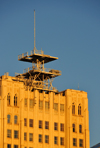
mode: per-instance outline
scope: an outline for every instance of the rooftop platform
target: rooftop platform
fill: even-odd
[[[59,57],[54,57],[49,55],[45,55],[43,51],[41,50],[37,50],[36,48],[32,50],[30,55],[28,55],[28,52],[24,53],[23,53],[20,55],[18,55],[18,60],[21,61],[29,62],[33,63],[37,63],[37,59],[41,62],[47,63],[51,61],[59,59],[57,58]]]
[[[31,67],[30,67],[26,69],[24,69],[23,74],[19,74],[15,76],[18,77],[20,77],[21,76],[27,79],[29,79],[30,76],[32,76],[32,77],[37,79],[35,80],[44,80],[48,78],[54,78],[61,75],[61,71],[48,68],[38,68],[34,66],[33,66]],[[38,74],[38,78],[37,76]]]

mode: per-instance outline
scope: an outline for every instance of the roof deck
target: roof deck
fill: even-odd
[[[31,66],[33,67],[30,67],[26,69],[24,69],[23,74],[19,74],[15,76],[19,77],[17,76],[23,76],[23,77],[28,79],[30,76],[35,77],[35,75],[37,75],[39,76],[35,79],[38,80],[44,80],[48,78],[46,77],[51,78],[53,78],[61,75],[61,71],[48,68],[41,68],[43,67],[39,68],[35,66]]]
[[[20,55],[18,55],[18,60],[21,61],[29,62],[33,63],[37,63],[37,58],[40,62],[44,61],[42,62],[47,63],[51,61],[59,59],[57,58],[59,57],[54,57],[49,55],[45,55],[43,51],[41,50],[37,50],[36,48],[32,50],[30,55],[28,55],[28,52],[24,53],[23,53]]]

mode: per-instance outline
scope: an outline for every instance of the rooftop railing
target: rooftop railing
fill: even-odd
[[[36,48],[32,50],[31,51],[31,55],[35,54],[39,54],[43,55],[44,53],[45,52],[41,50],[37,50]],[[18,56],[18,60],[20,60],[20,59],[28,56],[28,52],[24,52],[26,53],[23,53],[19,55]]]
[[[53,74],[61,74],[61,71],[48,68],[44,68],[40,66],[41,67],[37,67],[36,64],[32,64],[34,65],[31,67],[29,67],[23,70],[23,73],[27,73],[31,70],[37,70],[43,72],[49,72]]]
[[[24,57],[27,57],[28,56],[28,52],[24,52],[26,53],[23,53],[19,55],[18,56],[18,60]]]
[[[31,52],[31,56],[33,54],[39,54],[43,55],[45,53],[41,50],[43,49],[40,50],[37,50],[35,47]]]

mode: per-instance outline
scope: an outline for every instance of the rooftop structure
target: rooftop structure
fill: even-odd
[[[32,67],[30,67],[26,69],[24,69],[23,74],[17,74],[16,72],[16,77],[21,78],[22,78],[24,83],[26,86],[30,86],[31,91],[32,90],[36,88],[37,89],[41,89],[49,91],[53,91],[57,92],[57,89],[52,86],[53,79],[56,77],[61,75],[61,71],[53,69],[47,68],[44,67],[44,64],[58,59],[59,58],[48,55],[45,55],[43,51],[41,50],[37,50],[35,46],[35,9],[34,12],[34,49],[32,50],[30,55],[28,55],[28,52],[24,53],[23,53],[20,55],[18,55],[18,59],[19,61],[30,62],[32,63]]]

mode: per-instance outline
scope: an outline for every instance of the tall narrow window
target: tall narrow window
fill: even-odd
[[[60,137],[60,145],[64,145],[64,137]]]
[[[64,104],[60,104],[60,111],[63,112],[64,112]]]
[[[80,123],[79,128],[79,133],[82,133],[82,125]]]
[[[75,131],[75,124],[72,124],[72,127],[74,133]]]
[[[28,100],[31,101],[29,103],[29,107],[32,108],[33,108],[34,104],[34,100],[32,99]]]
[[[15,93],[14,100],[14,106],[17,106],[17,95]]]
[[[79,147],[83,147],[83,139],[79,139]]]
[[[24,118],[24,126],[27,126],[27,118]]]
[[[45,129],[49,129],[49,122],[47,121],[45,121]]]
[[[29,141],[33,141],[33,133],[29,133]]]
[[[73,138],[73,146],[77,146],[77,139],[75,138]]]
[[[58,144],[58,137],[55,136],[54,139],[54,144]]]
[[[14,148],[18,148],[18,145],[14,145]]]
[[[7,99],[7,104],[9,107],[10,103],[10,94],[8,92]]]
[[[27,138],[27,133],[25,131],[24,135],[24,139],[26,142]]]
[[[72,114],[75,115],[75,106],[73,102],[72,107]]]
[[[64,131],[64,124],[62,122],[60,125],[60,131]]]
[[[11,144],[7,144],[7,148],[11,148]]]
[[[78,115],[81,115],[81,105],[79,103],[78,110]]]
[[[11,138],[11,130],[7,130],[7,137],[10,138]]]
[[[33,119],[29,119],[29,126],[32,127],[33,127]]]
[[[18,116],[16,114],[14,117],[14,124],[17,124],[18,122]]]
[[[45,143],[49,143],[49,135],[45,135]]]
[[[11,123],[11,115],[8,114],[7,117],[7,123]]]
[[[58,103],[54,103],[54,110],[57,111],[58,111]]]
[[[43,125],[41,120],[39,120],[39,128],[43,129],[42,128]]]
[[[54,130],[58,130],[58,123],[55,122],[54,125]]]
[[[43,135],[39,134],[39,141],[41,144],[42,140],[42,136]]]
[[[48,110],[49,108],[49,102],[45,102],[45,109]]]
[[[16,130],[14,130],[14,138],[18,138],[18,131]]]
[[[24,102],[24,107],[27,107],[27,99],[25,97]]]
[[[43,101],[40,101],[39,99],[39,109],[43,109]]]

